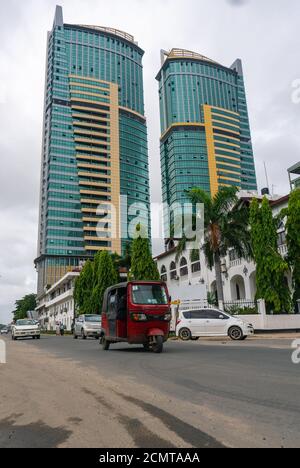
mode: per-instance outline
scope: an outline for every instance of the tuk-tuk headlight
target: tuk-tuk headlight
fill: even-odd
[[[172,314],[171,313],[167,313],[164,317],[164,320],[167,321],[171,321],[172,319]]]
[[[138,322],[147,321],[147,317],[146,314],[142,313],[132,313],[131,316],[132,320]]]

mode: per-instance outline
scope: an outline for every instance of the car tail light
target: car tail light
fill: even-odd
[[[181,323],[181,319],[178,319],[176,322],[176,326],[177,326]]]

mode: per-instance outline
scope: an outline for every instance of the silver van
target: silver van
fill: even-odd
[[[75,320],[74,329],[73,335],[75,340],[79,337],[85,340],[89,337],[97,339],[101,338],[100,337],[102,324],[100,315],[81,315]]]

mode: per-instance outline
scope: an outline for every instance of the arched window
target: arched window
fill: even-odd
[[[188,266],[186,258],[183,257],[180,262],[180,276],[183,277],[187,276],[188,274]]]
[[[171,280],[173,280],[177,279],[177,274],[176,263],[174,262],[172,262],[170,266],[170,276]]]
[[[163,265],[161,269],[161,279],[163,282],[167,282],[167,271],[165,266]]]
[[[191,267],[192,273],[197,273],[201,271],[200,257],[200,253],[198,249],[196,249],[191,252]]]

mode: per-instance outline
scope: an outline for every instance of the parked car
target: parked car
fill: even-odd
[[[180,311],[176,324],[176,335],[185,341],[192,340],[197,340],[201,337],[210,336],[229,336],[233,341],[244,340],[250,335],[254,334],[253,324],[248,324],[239,318],[231,316],[229,314],[217,309],[204,308],[204,309]]]
[[[23,319],[21,320],[17,320],[15,324],[12,325],[12,340],[16,340],[18,338],[30,337],[33,339],[40,339],[40,336],[41,332],[39,324],[34,320],[27,319]]]
[[[99,339],[101,334],[102,324],[101,315],[81,315],[75,320],[73,336],[76,340],[79,336],[83,339],[90,337],[97,339]]]
[[[3,328],[0,330],[0,334],[2,335],[7,334],[9,333],[8,328]]]

